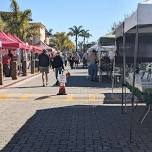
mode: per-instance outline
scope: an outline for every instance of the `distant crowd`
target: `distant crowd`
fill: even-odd
[[[46,50],[42,50],[44,51],[40,54],[35,55],[34,60],[35,58],[35,65],[42,74],[42,76],[43,86],[48,85],[48,78],[47,74],[49,73],[49,68],[51,68],[54,70],[56,79],[56,84],[58,84],[58,77],[62,72],[67,65],[69,65],[71,69],[77,69],[80,63],[82,63],[82,67],[84,68],[88,68],[88,74],[89,74],[92,81],[96,81],[97,79],[97,75],[98,69],[97,65],[98,63],[98,59],[96,51],[94,49],[93,51],[89,53],[85,52],[82,53],[78,52],[72,53],[68,53],[58,52],[54,54],[52,53],[48,53],[48,51]],[[28,69],[30,69],[31,63],[30,61],[32,57],[24,56],[20,59],[16,57],[9,51],[9,53],[4,55],[2,59],[3,65],[3,72],[6,78],[11,76],[12,66],[12,62],[17,60],[18,63],[22,63],[22,61],[18,61],[19,60],[26,60],[28,65],[27,64]],[[22,71],[22,64],[18,64],[18,70],[20,74]],[[46,79],[45,81],[44,77],[45,75]]]

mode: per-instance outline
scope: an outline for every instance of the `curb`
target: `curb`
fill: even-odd
[[[0,86],[0,90],[8,87],[18,83],[24,81],[28,79],[36,76],[40,74],[41,73],[37,73],[37,74],[32,75],[28,77],[26,77],[20,80],[18,80],[9,84],[5,85],[1,87]]]

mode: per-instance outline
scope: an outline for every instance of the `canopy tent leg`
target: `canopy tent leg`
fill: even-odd
[[[139,120],[142,125],[143,121],[144,121],[151,110],[151,104],[149,104],[148,106],[148,110],[147,108],[146,111],[144,113],[143,117]]]
[[[124,30],[124,22],[123,24],[123,77],[122,92],[122,115],[124,112],[124,103],[125,105],[125,113],[126,111],[126,88],[125,84],[126,70],[126,54],[125,50],[126,52],[125,48],[126,42],[126,38]]]
[[[101,63],[101,53],[100,51],[99,58],[99,81],[101,84],[102,80],[102,76]]]
[[[113,97],[114,85],[115,73],[115,56],[114,58],[113,65],[112,78],[112,99]]]
[[[137,59],[138,45],[139,34],[138,31],[138,24],[137,24],[136,29],[135,44],[134,58],[133,73],[133,79],[132,88],[133,86],[132,95],[131,101],[132,107],[130,121],[130,142],[132,142],[133,128],[133,123],[134,115],[133,117],[134,109],[134,99],[135,101],[134,96],[135,81],[136,67],[137,63]],[[138,23],[138,17],[137,19],[137,23]]]

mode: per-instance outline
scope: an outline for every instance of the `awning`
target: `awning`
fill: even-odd
[[[52,48],[43,42],[41,40],[39,43],[35,44],[35,46],[40,47],[42,50],[45,49],[49,51],[50,50],[52,50]]]
[[[28,49],[29,48],[25,45],[27,44],[22,41],[16,36],[11,34],[7,34],[8,37],[12,40],[19,43],[23,50],[24,49]]]
[[[20,44],[19,43],[14,41],[9,38],[8,37],[5,33],[1,32],[0,33],[0,40],[2,44],[2,48],[12,48],[13,49],[20,48]]]
[[[138,4],[137,10],[129,17],[126,19],[125,20],[124,28],[124,32],[127,32],[128,31],[134,27],[138,25],[151,25],[152,23],[152,1],[146,1],[148,2],[143,2]]]

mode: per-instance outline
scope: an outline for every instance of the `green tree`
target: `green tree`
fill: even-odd
[[[83,49],[83,41],[79,41],[78,43],[78,47],[81,52]]]
[[[63,51],[68,50],[68,51],[74,48],[75,47],[73,43],[69,38],[69,35],[64,32],[58,32],[52,36],[51,41],[51,45],[56,47],[58,50]]]
[[[11,12],[7,12],[1,13],[1,16],[4,21],[6,24],[5,31],[16,35],[23,40],[27,41],[29,38],[30,37],[34,36],[32,35],[35,34],[33,35],[38,35],[37,28],[40,26],[36,25],[30,24],[32,13],[33,12],[29,9],[24,10],[26,11],[20,11],[20,9],[18,3],[17,4],[16,0],[11,0],[11,4],[10,6]]]
[[[1,18],[0,19],[0,31],[3,31],[5,26],[5,24]]]
[[[78,38],[83,31],[82,27],[83,29],[83,26],[80,26],[76,27],[78,26],[74,26],[68,29],[70,30],[69,35],[74,36],[75,36],[76,52],[77,52],[78,42]]]
[[[82,38],[83,36],[83,49],[85,52],[85,47],[86,43],[84,42],[86,42],[86,38],[90,38],[92,36],[89,32],[89,30],[83,30],[80,35]]]

